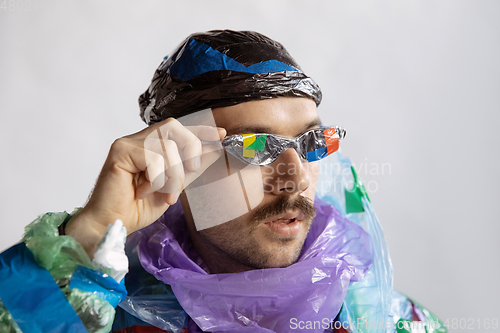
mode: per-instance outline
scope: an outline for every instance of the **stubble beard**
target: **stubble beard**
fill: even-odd
[[[220,260],[224,260],[224,256],[236,263],[252,269],[287,267],[296,262],[300,255],[304,242],[316,213],[311,199],[301,196],[294,198],[287,196],[280,196],[274,201],[260,207],[251,212],[250,217],[241,217],[218,226],[200,231],[199,234],[213,247],[221,254]],[[271,249],[266,246],[269,239],[260,239],[258,235],[259,227],[265,220],[277,215],[296,210],[300,210],[304,216],[302,223],[305,232],[300,238],[294,237],[273,237]]]

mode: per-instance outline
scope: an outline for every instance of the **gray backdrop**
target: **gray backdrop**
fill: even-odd
[[[385,231],[395,269],[395,288],[415,298],[444,319],[471,319],[476,332],[485,319],[499,318],[499,215],[496,204],[499,197],[499,141],[497,137],[500,101],[500,1],[465,1],[269,1],[92,1],[68,2],[56,0],[10,0],[0,11],[0,153],[1,159],[0,248],[4,249],[18,241],[26,224],[43,212],[68,210],[83,205],[114,139],[137,131],[145,127],[138,115],[137,98],[147,87],[160,60],[192,32],[223,28],[256,30],[282,42],[306,72],[322,86],[324,97],[320,110],[325,123],[342,125],[349,130],[342,151],[353,160],[366,186]]]

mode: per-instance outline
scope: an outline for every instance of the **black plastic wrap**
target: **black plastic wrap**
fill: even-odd
[[[305,75],[295,61],[281,44],[259,33],[248,31],[215,30],[191,35],[169,56],[165,58],[156,71],[148,90],[139,97],[141,118],[149,125],[171,117],[177,118],[203,109],[229,106],[249,101],[286,96],[304,97],[312,99],[319,105],[322,98],[321,89],[312,79]]]

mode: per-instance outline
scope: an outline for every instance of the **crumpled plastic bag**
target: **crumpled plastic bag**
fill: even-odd
[[[321,161],[317,190],[317,195],[336,207],[347,218],[363,228],[370,236],[373,255],[373,265],[361,281],[351,283],[347,292],[340,317],[340,322],[359,322],[386,323],[391,306],[393,287],[393,269],[383,231],[381,226],[369,200],[367,193],[350,160],[338,152]],[[376,328],[368,326],[361,332],[387,332],[384,328]],[[357,327],[351,327],[352,333],[358,333]]]
[[[286,268],[263,269],[229,274],[209,274],[195,262],[199,262],[189,244],[181,207],[177,205],[169,208],[162,218],[150,226],[137,232],[134,239],[142,266],[158,279],[170,285],[178,301],[182,307],[201,329],[212,332],[232,332],[237,331],[260,332],[294,332],[293,321],[334,319],[339,311],[350,281],[360,281],[371,264],[370,238],[362,228],[342,217],[337,210],[318,199],[316,203],[317,215],[306,240],[303,251],[297,263]],[[310,332],[323,332],[322,328]]]
[[[91,332],[109,332],[114,318],[114,307],[108,301],[115,295],[115,307],[124,297],[126,292],[123,286],[110,277],[109,274],[114,274],[114,270],[101,265],[97,266],[89,258],[79,243],[69,236],[59,235],[58,226],[71,217],[67,212],[61,213],[49,213],[41,215],[25,228],[25,234],[22,240],[38,265],[50,273],[52,277],[73,309],[76,313],[87,330]],[[2,304],[0,323],[2,329],[16,332],[20,331],[4,304]],[[57,318],[57,314],[60,309],[55,303],[53,309],[46,308],[51,318]],[[50,332],[63,332],[68,328],[55,322]],[[36,291],[37,280],[30,282],[30,288]],[[9,267],[13,275],[17,271],[16,267]],[[76,289],[71,283],[81,284]],[[122,238],[122,251],[124,257],[123,244],[124,238]],[[66,318],[62,311],[60,318]],[[86,285],[86,288],[79,288]],[[79,210],[75,210],[74,215]],[[105,293],[108,298],[104,297]]]
[[[202,329],[210,331],[222,331],[243,330],[269,332],[290,332],[290,322],[286,320],[282,321],[263,311],[261,304],[255,299],[270,296],[280,299],[279,289],[263,288],[258,283],[264,281],[270,281],[264,284],[272,287],[273,281],[281,281],[287,278],[287,274],[278,272],[284,269],[257,270],[238,274],[207,275],[193,249],[183,238],[185,233],[181,206],[178,204],[171,207],[159,221],[149,227],[138,232],[128,242],[128,246],[141,260],[143,266],[160,280],[171,285],[176,297],[182,306]],[[315,240],[318,249],[326,245],[318,239],[318,235],[329,230],[322,221],[325,215],[334,215],[334,221],[343,221],[334,228],[344,225],[349,227],[337,229],[338,243],[332,252],[338,254],[343,253],[347,263],[353,264],[355,256],[345,254],[350,252],[359,254],[353,248],[366,246],[365,251],[356,264],[365,263],[363,274],[353,274],[357,269],[347,269],[352,279],[343,280],[347,290],[336,295],[337,299],[343,300],[343,305],[339,317],[342,322],[355,322],[359,319],[382,322],[387,321],[391,306],[393,270],[380,224],[372,209],[368,197],[349,160],[338,152],[320,162],[321,167],[317,190],[317,206],[319,210],[316,227],[312,229],[303,248],[307,249]],[[129,310],[130,312],[148,310],[149,315],[140,318],[152,324],[156,320],[157,326],[175,331],[175,327],[180,330],[182,326],[175,326],[168,316],[162,318],[164,326],[158,325],[159,316],[155,319],[151,314],[165,307],[160,302],[153,304],[142,298],[141,306]],[[302,306],[309,306],[331,298],[326,288],[315,297],[308,297],[309,301],[295,301],[284,313],[291,316],[295,313],[304,313]],[[306,267],[292,265],[290,269],[301,268],[295,272],[298,282],[303,271],[319,273],[310,275],[306,279],[317,277],[318,281],[327,280],[331,276],[320,262]],[[240,306],[246,310],[253,307],[247,304],[255,304],[262,318],[269,315],[270,319],[260,322],[251,319],[242,311],[235,311],[235,307]],[[308,315],[303,317],[308,321],[330,317],[332,322],[338,312],[338,308],[327,315],[323,313],[316,317]],[[292,282],[288,281],[283,285],[295,294],[300,293]],[[228,298],[210,295],[214,289],[230,295]],[[185,317],[179,312],[170,317],[180,324]],[[330,209],[322,200],[338,209],[324,213]],[[357,237],[350,238],[350,233],[356,229]],[[369,241],[362,235],[365,231],[370,237]],[[126,298],[131,303],[134,298],[133,294]],[[305,250],[301,259],[308,258]],[[385,331],[381,329],[373,329],[372,332]],[[342,245],[352,248],[341,250]],[[351,327],[352,332],[357,332],[356,327]],[[258,297],[252,299],[257,290]],[[138,246],[132,245],[138,242],[142,243]],[[354,223],[348,221],[345,217],[351,219]],[[351,228],[356,224],[360,228]],[[223,307],[228,304],[232,305],[228,308]],[[273,306],[280,302],[276,301]]]

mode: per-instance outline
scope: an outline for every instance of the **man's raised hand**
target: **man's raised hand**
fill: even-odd
[[[221,148],[213,145],[202,145],[202,141],[216,141],[222,139],[226,133],[225,129],[206,126],[183,126],[177,119],[170,118],[150,126],[139,132],[116,140],[111,147],[92,194],[84,208],[67,223],[66,233],[79,241],[91,258],[108,224],[121,218],[129,234],[147,226],[160,217],[168,207],[176,202],[181,191],[221,156]]]

